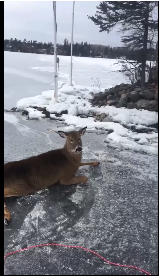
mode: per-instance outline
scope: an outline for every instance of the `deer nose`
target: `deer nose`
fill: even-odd
[[[76,152],[81,152],[82,151],[82,147],[77,147],[76,150]]]

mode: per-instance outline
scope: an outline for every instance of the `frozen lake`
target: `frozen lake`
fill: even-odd
[[[7,52],[4,52],[4,108],[10,108],[16,105],[17,101],[23,98],[38,95],[42,93],[42,91],[48,90],[53,88],[53,85],[51,85],[54,81],[54,56],[43,55]],[[97,82],[96,78],[99,79],[100,87],[107,88],[127,81],[121,73],[115,71],[115,70],[121,68],[114,64],[117,60],[95,58],[73,57],[73,81],[78,85],[91,86],[95,85],[94,81]],[[70,57],[66,56],[60,56],[60,62],[59,81],[68,82],[69,78],[70,64]]]

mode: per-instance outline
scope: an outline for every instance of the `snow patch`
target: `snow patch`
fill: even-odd
[[[77,188],[75,193],[73,195],[72,194],[70,198],[72,202],[77,203],[75,204],[80,204],[82,202],[83,198],[82,193],[81,195],[81,190],[80,190]]]
[[[4,121],[14,124],[17,124],[19,122],[18,117],[17,119],[14,115],[10,114],[4,112]]]
[[[153,154],[157,155],[158,153],[158,148],[155,147],[151,145],[146,146],[146,144],[143,145],[132,140],[127,138],[128,137],[123,137],[118,134],[114,132],[113,132],[106,137],[104,141],[111,147],[122,149],[125,149],[132,150],[144,153]]]
[[[46,117],[46,115],[41,113],[41,112],[35,109],[29,108],[25,109],[29,112],[29,119],[38,119]]]

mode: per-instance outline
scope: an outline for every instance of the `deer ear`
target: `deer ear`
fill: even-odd
[[[81,136],[84,135],[85,131],[86,131],[87,127],[80,129],[79,132]]]
[[[67,133],[66,133],[62,131],[58,131],[57,133],[63,138],[67,138]]]

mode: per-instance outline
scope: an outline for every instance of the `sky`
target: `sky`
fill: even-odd
[[[45,42],[54,42],[53,23],[53,1],[4,1],[4,38],[15,38],[20,39],[35,40]],[[105,32],[99,33],[99,26],[96,26],[91,20],[87,18],[87,15],[91,16],[95,14],[96,10],[96,6],[101,2],[97,1],[75,1],[74,33],[74,42],[83,42],[87,41],[88,43],[95,44],[108,45],[114,47],[118,46],[122,46],[121,40],[120,36],[115,29],[109,34]],[[70,42],[71,38],[72,10],[72,1],[57,1],[56,7],[57,11],[57,43],[62,43],[66,37]]]

